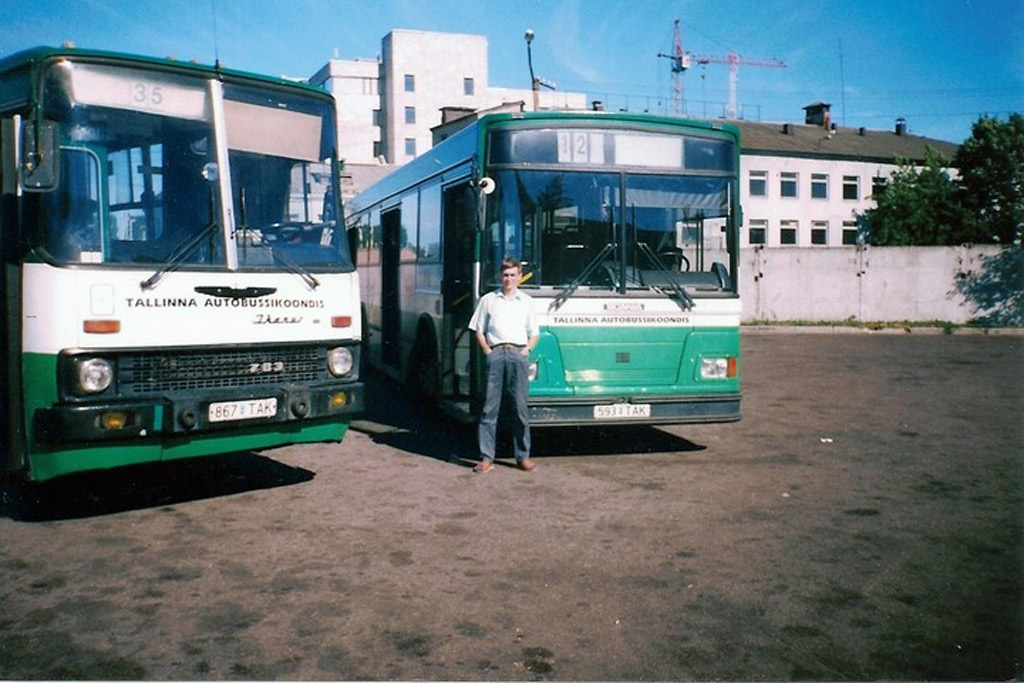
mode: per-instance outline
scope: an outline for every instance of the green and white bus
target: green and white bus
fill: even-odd
[[[178,61],[71,48],[36,48],[0,60],[0,241],[3,265],[0,384],[5,414],[0,426],[0,470],[40,481],[75,472],[303,442],[343,439],[351,414],[362,406],[362,387],[358,378],[360,321],[358,280],[341,220],[334,100],[320,89],[279,79]]]
[[[364,301],[364,360],[407,384],[417,398],[468,419],[476,414],[482,399],[482,359],[466,326],[480,296],[495,287],[502,255],[511,255],[525,263],[521,289],[534,298],[541,338],[532,355],[529,403],[532,425],[639,424],[726,422],[740,419],[739,350],[740,301],[737,288],[739,132],[734,126],[651,115],[586,111],[484,114],[430,150],[357,195],[348,205],[347,225],[359,233],[357,261]]]

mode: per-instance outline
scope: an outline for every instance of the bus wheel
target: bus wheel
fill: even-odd
[[[440,396],[438,368],[438,363],[435,344],[421,337],[414,347],[410,357],[408,380],[408,384],[413,401],[420,407],[429,409],[437,406]]]

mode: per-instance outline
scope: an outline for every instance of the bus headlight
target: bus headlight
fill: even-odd
[[[347,375],[352,371],[354,364],[354,360],[351,351],[345,347],[339,347],[329,350],[327,360],[328,367],[332,375],[339,377]]]
[[[537,361],[530,361],[528,364],[528,380],[533,381],[537,379],[539,372],[539,365]]]
[[[105,360],[97,358],[78,361],[77,370],[78,385],[83,392],[92,394],[104,392],[110,386],[113,376],[111,365]]]
[[[702,358],[700,373],[702,379],[726,379],[736,377],[736,357],[713,357],[711,358]]]

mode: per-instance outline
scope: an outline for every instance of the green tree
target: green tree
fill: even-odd
[[[997,242],[1005,245],[1020,244],[1024,228],[1024,115],[1015,112],[1004,122],[992,117],[982,117],[972,126],[972,135],[959,147],[953,162],[960,171],[958,182],[961,192],[961,202],[973,215],[986,234],[986,242]]]
[[[979,235],[976,222],[962,204],[959,186],[950,177],[947,171],[950,162],[930,147],[926,152],[925,166],[919,169],[906,160],[899,160],[899,166],[882,192],[873,196],[877,205],[862,214],[868,233],[868,240],[872,245],[887,246],[953,245],[976,240]]]

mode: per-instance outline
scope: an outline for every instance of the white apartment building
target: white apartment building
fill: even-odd
[[[376,59],[359,59],[351,60],[331,59],[308,81],[312,84],[323,87],[334,95],[336,101],[339,151],[346,163],[376,163],[381,148],[381,130],[379,115],[381,107],[380,90],[380,61]]]
[[[856,246],[859,233],[857,215],[874,206],[873,196],[885,185],[901,159],[923,165],[929,146],[951,160],[957,149],[956,144],[907,134],[905,122],[899,119],[892,131],[837,127],[830,123],[829,104],[820,102],[808,106],[804,124],[773,124],[736,121],[741,130],[741,203],[744,218],[740,247],[819,247]]]

